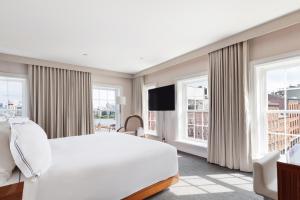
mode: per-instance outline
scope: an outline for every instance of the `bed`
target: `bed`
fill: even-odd
[[[156,141],[123,134],[122,133],[105,133],[56,139],[49,140],[52,153],[52,163],[50,168],[36,180],[29,180],[25,178],[24,183],[23,200],[89,200],[98,200],[103,199],[107,200],[128,199],[142,199],[152,195],[168,187],[172,184],[177,181],[178,165],[176,149],[170,145]]]

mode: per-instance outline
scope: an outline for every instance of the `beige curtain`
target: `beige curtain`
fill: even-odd
[[[243,171],[252,171],[251,154],[251,139],[248,116],[248,77],[247,42],[242,42],[216,51],[209,54],[209,61],[210,65],[209,78],[210,89],[209,126],[208,155],[208,162],[213,163],[233,169],[239,169]]]
[[[142,76],[140,77],[136,77],[138,78],[133,79],[132,94],[132,113],[137,115],[142,116],[142,98],[144,82],[144,77]]]
[[[63,69],[42,66],[30,65],[28,71],[29,75],[30,105],[30,118],[37,123],[44,129],[48,136],[48,138],[55,138],[80,135],[89,134],[94,132],[93,126],[92,103],[92,91],[91,74],[87,72],[83,72]]]

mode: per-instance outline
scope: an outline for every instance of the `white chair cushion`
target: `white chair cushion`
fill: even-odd
[[[12,172],[15,167],[16,166],[10,150],[9,143],[11,133],[10,126],[8,122],[0,122],[0,183],[5,183],[11,176]]]
[[[11,152],[16,164],[24,175],[25,177],[30,178],[39,176],[43,173],[50,167],[51,163],[51,151],[47,136],[43,129],[38,125],[32,121],[27,122],[22,124],[12,124],[11,133],[11,137],[10,146]]]
[[[140,126],[137,130],[137,136],[141,137],[145,136],[145,133],[143,128],[141,127]]]

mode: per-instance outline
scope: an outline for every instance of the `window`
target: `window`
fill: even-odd
[[[117,127],[119,127],[119,115],[119,110],[117,105],[116,104],[116,96],[117,96],[119,92],[117,88],[97,87],[96,86],[93,90],[93,105],[94,123],[96,132],[107,131],[116,130]]]
[[[6,116],[10,117],[19,116],[25,116],[27,115],[26,96],[26,79],[22,78],[14,78],[10,77],[0,76],[0,116]]]
[[[147,122],[148,121],[147,125],[148,125],[147,127],[150,134],[153,133],[151,134],[156,134],[156,112],[154,111],[148,111],[148,118]]]
[[[156,125],[157,114],[156,111],[149,111],[148,108],[148,91],[155,88],[155,85],[145,85],[143,91],[143,118],[145,123],[144,126],[145,130],[147,134],[157,135],[156,127],[157,123]]]
[[[186,139],[195,141],[200,142],[207,142],[208,136],[208,91],[208,76],[202,76],[200,77],[186,80],[178,81],[178,90],[181,94],[178,94],[179,122],[180,120],[179,132],[183,134],[179,135],[181,139]]]
[[[261,66],[259,72],[261,77],[259,90],[261,94],[261,101],[259,105],[266,125],[262,130],[262,139],[266,142],[263,143],[265,151],[270,152],[275,150],[279,150],[283,154],[293,146],[300,142],[300,65],[300,57],[297,58],[287,59],[268,64],[268,63]]]

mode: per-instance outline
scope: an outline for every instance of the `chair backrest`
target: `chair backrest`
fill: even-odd
[[[133,116],[130,116],[126,119],[125,124],[125,131],[135,131],[140,127],[144,128],[142,127],[144,127],[143,120],[140,116],[136,115],[131,115]]]

